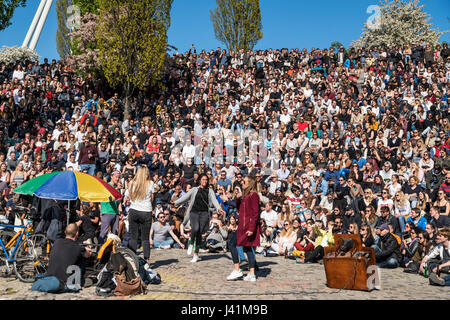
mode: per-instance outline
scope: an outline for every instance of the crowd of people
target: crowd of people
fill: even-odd
[[[109,231],[115,233],[135,251],[142,245],[145,259],[150,259],[150,248],[187,248],[196,263],[199,251],[217,252],[230,250],[230,241],[238,228],[244,180],[251,175],[259,199],[260,223],[255,226],[260,237],[250,251],[267,255],[295,256],[298,263],[320,263],[325,247],[334,245],[334,234],[360,234],[364,246],[374,248],[378,267],[404,267],[405,271],[426,275],[433,284],[449,286],[450,252],[449,243],[450,143],[449,103],[450,99],[450,51],[447,44],[432,46],[426,42],[409,45],[355,49],[276,49],[232,52],[222,49],[197,52],[195,48],[170,56],[163,88],[136,93],[129,106],[101,80],[90,74],[84,77],[74,72],[65,61],[20,61],[11,65],[0,64],[0,184],[2,212],[9,216],[17,198],[12,189],[44,173],[65,170],[81,171],[102,178],[124,195],[119,203],[79,204],[77,221],[82,242],[97,235],[102,240]],[[241,278],[238,260],[244,261],[242,246],[231,245],[235,269],[228,279]],[[257,264],[245,245],[252,268],[257,270]],[[205,203],[187,200],[198,195]],[[203,191],[202,185],[213,191]],[[257,279],[252,272],[250,281]]]

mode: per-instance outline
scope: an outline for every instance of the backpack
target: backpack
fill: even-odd
[[[139,275],[136,275],[130,262],[128,262],[125,258],[120,252],[116,252],[111,255],[110,260],[106,266],[107,269],[112,271],[114,274],[116,282],[116,286],[114,290],[114,295],[124,295],[124,296],[140,294],[141,293],[146,294],[146,286]]]
[[[128,281],[133,279],[137,276],[135,273],[131,264],[120,252],[116,252],[111,254],[110,259],[106,266],[106,268],[114,273],[125,273],[127,282]]]
[[[54,242],[55,241],[59,238],[63,227],[62,228],[62,223],[60,220],[56,219],[52,219],[48,228],[47,231],[46,235],[48,239]]]

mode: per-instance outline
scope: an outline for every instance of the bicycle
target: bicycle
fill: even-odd
[[[45,255],[42,251],[42,246],[35,245],[38,243],[43,241],[42,239],[43,235],[37,234],[29,234],[32,230],[32,221],[29,219],[27,225],[18,225],[0,224],[0,227],[5,228],[17,228],[22,230],[16,233],[6,230],[2,230],[0,233],[0,245],[2,250],[0,252],[0,259],[5,265],[6,269],[4,273],[9,276],[13,270],[19,281],[30,283],[35,281],[37,274],[46,272],[46,265],[43,258]],[[3,242],[8,240],[6,244]]]
[[[116,235],[109,233],[106,240],[102,245],[94,244],[85,244],[85,246],[95,247],[99,248],[98,252],[94,252],[90,259],[88,264],[92,264],[92,271],[96,272],[100,272],[103,267],[107,264],[110,259],[111,254],[116,253],[121,253],[124,257],[131,265],[135,274],[138,274],[139,266],[139,261],[137,255],[130,249],[122,246],[120,238]]]

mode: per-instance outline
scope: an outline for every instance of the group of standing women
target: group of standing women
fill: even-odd
[[[238,229],[230,235],[230,249],[234,265],[234,269],[226,280],[237,280],[242,278],[246,281],[256,281],[255,269],[256,261],[253,247],[260,246],[261,227],[259,221],[259,197],[256,187],[256,179],[251,176],[246,176],[243,181],[242,190],[238,189],[237,200],[237,206],[239,210]],[[149,263],[150,253],[150,243],[149,238],[152,221],[152,206],[151,196],[153,191],[150,174],[147,167],[143,166],[138,169],[136,174],[129,186],[128,192],[130,197],[131,203],[128,216],[130,236],[129,247],[136,252],[139,238],[139,228],[141,228],[141,241],[145,260]],[[188,255],[193,255],[191,262],[195,263],[199,261],[199,250],[202,236],[208,229],[210,216],[209,209],[213,206],[221,215],[226,212],[221,208],[213,191],[209,186],[209,177],[204,174],[199,177],[200,185],[191,189],[170,205],[177,207],[189,201],[183,224],[190,224],[191,230],[190,244],[187,251]],[[247,255],[249,266],[249,273],[245,278],[240,268],[237,246],[241,246]]]

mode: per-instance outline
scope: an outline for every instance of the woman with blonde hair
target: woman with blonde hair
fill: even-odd
[[[136,253],[138,242],[139,230],[141,230],[141,239],[144,255],[144,259],[148,262],[150,255],[150,240],[149,236],[152,223],[152,198],[154,186],[147,166],[140,166],[135,176],[130,183],[125,195],[130,197],[131,202],[128,215],[129,227],[131,238],[129,242],[129,247]]]
[[[278,213],[278,228],[281,229],[283,228],[283,222],[287,220],[291,222],[293,221],[294,216],[290,208],[290,205],[288,204],[282,204],[280,213]]]
[[[411,210],[411,206],[409,201],[406,197],[404,193],[402,191],[398,191],[395,195],[394,200],[394,216],[398,219],[401,231],[403,232],[403,230],[405,226],[407,217],[410,215]]]
[[[370,188],[366,188],[364,191],[364,195],[363,196],[358,202],[358,207],[361,212],[364,212],[365,210],[368,206],[373,206],[371,207],[376,208],[377,206],[377,198],[378,197],[374,196],[373,192]]]
[[[351,223],[348,228],[348,233],[351,234],[359,234],[359,228],[357,223]]]
[[[297,233],[293,231],[292,224],[289,220],[285,220],[283,223],[283,228],[281,232],[277,235],[276,241],[273,242],[271,247],[270,250],[272,250],[279,255],[282,255],[286,253],[287,250],[288,254],[290,252],[294,249],[294,245],[297,239]]]

